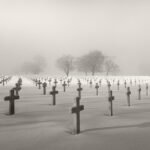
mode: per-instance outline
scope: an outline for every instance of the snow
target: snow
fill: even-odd
[[[63,87],[59,85],[57,88],[60,92],[56,97],[56,106],[52,106],[52,98],[49,94],[51,87],[47,86],[47,95],[42,95],[42,89],[40,90],[35,86],[31,80],[22,76],[23,82],[23,86],[20,92],[20,99],[16,101],[16,114],[12,116],[6,115],[8,111],[8,103],[2,99],[9,94],[10,86],[14,86],[18,79],[18,76],[14,76],[5,87],[1,86],[0,87],[0,150],[72,150],[142,150],[140,149],[149,150],[150,146],[150,96],[146,96],[145,84],[149,78],[141,77],[139,78],[143,80],[141,100],[138,100],[137,86],[133,85],[131,88],[132,95],[131,96],[131,107],[127,107],[126,90],[123,85],[120,87],[120,91],[116,91],[117,87],[113,86],[112,88],[115,99],[113,102],[114,112],[114,116],[111,117],[108,108],[107,86],[103,85],[99,90],[99,96],[96,96],[96,92],[94,86],[91,89],[88,85],[83,85],[81,105],[82,103],[86,109],[81,112],[81,134],[77,135],[73,135],[73,116],[71,113],[71,108],[74,104],[74,100],[77,95],[77,91],[76,90],[77,86],[75,83],[66,89],[66,93],[63,92]]]

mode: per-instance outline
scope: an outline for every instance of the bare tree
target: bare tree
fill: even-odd
[[[112,59],[108,58],[105,60],[104,66],[106,73],[106,75],[110,75],[108,74],[111,73],[119,72],[119,67]]]
[[[87,55],[85,55],[87,61],[87,65],[88,69],[92,74],[93,75],[97,72],[101,72],[102,70],[103,65],[105,58],[105,57],[102,53],[101,51],[96,50],[94,51],[89,52]]]
[[[88,62],[88,58],[85,54],[84,56],[82,56],[78,58],[76,63],[77,69],[78,71],[83,72],[84,72],[86,76],[89,71]]]
[[[64,72],[68,77],[71,70],[72,71],[74,69],[73,64],[73,57],[69,55],[65,55],[65,56],[60,57],[57,61],[56,63],[57,67],[63,71],[64,71]]]

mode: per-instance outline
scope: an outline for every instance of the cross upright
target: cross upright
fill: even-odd
[[[115,98],[112,94],[112,90],[110,90],[109,93],[108,101],[109,101],[110,105],[109,109],[110,107],[110,113],[112,117],[113,115],[113,103],[112,103]]]
[[[130,106],[130,96],[131,94],[130,87],[127,87],[127,96],[128,106]]]
[[[127,83],[125,79],[124,83],[125,89],[126,87]]]
[[[70,82],[69,78],[67,81],[68,86],[69,88]]]
[[[5,84],[5,79],[4,77],[2,81],[4,87]]]
[[[62,79],[60,79],[60,84],[62,84]]]
[[[76,97],[75,105],[76,106],[72,107],[71,112],[75,114],[74,124],[75,128],[75,133],[78,134],[80,133],[80,111],[84,110],[84,105],[80,105],[80,97]]]
[[[101,80],[99,80],[99,85],[101,88]]]
[[[115,79],[113,79],[113,86],[115,82]]]
[[[109,93],[110,89],[111,85],[109,81],[107,82],[108,90]]]
[[[63,87],[64,93],[66,91],[66,87],[67,85],[65,81],[64,81],[62,85]]]
[[[117,86],[119,92],[120,81],[118,79]]]
[[[78,93],[78,97],[81,98],[81,92],[83,89],[81,87],[81,82],[78,82],[79,87],[77,89]]]
[[[38,84],[39,87],[37,88],[41,89],[41,84],[43,83],[39,80],[37,84]]]
[[[141,85],[139,85],[138,92],[138,99],[141,100]]]
[[[98,96],[98,92],[99,86],[97,82],[95,86],[96,92],[97,97]]]
[[[36,86],[38,85],[38,80],[36,79],[34,80],[32,81],[34,81]]]
[[[22,78],[19,78],[18,81],[18,83],[21,87],[22,83]]]
[[[90,82],[90,87],[92,87],[92,83],[93,84],[91,79]]]
[[[19,96],[19,92],[21,89],[21,87],[19,83],[14,84],[17,85],[13,88],[16,92],[16,96]]]
[[[48,80],[49,84],[50,86],[51,84],[51,79]]]
[[[46,95],[46,91],[47,83],[45,81],[43,84],[43,95]]]
[[[56,79],[55,79],[54,83],[55,87],[57,87],[57,83],[58,83]]]
[[[146,96],[148,96],[148,90],[149,88],[148,83],[146,83]]]
[[[11,115],[15,114],[15,102],[13,102],[17,99],[19,99],[19,96],[14,95],[14,89],[11,89],[10,92],[10,96],[8,96],[4,97],[5,102],[6,101],[9,101],[9,115]]]
[[[56,94],[58,94],[58,91],[56,91],[56,86],[53,86],[52,88],[52,92],[51,90],[50,95],[52,95],[53,99],[53,105],[56,105]]]
[[[136,78],[134,82],[135,82],[135,86],[136,84]]]
[[[132,87],[132,80],[130,80],[130,84]]]

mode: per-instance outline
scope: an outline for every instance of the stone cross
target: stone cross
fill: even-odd
[[[5,84],[5,78],[2,79],[3,87]]]
[[[132,87],[132,80],[130,80],[130,84]]]
[[[9,115],[11,115],[15,114],[15,100],[20,98],[19,97],[19,96],[14,95],[14,89],[11,89],[10,92],[10,96],[6,96],[4,99],[5,101],[9,101]]]
[[[110,113],[112,117],[113,115],[113,101],[115,98],[112,94],[112,89],[111,91],[110,89],[109,94],[108,100],[110,104],[109,109],[110,107]]]
[[[136,80],[134,81],[135,83],[136,86]]]
[[[97,97],[98,96],[98,92],[99,86],[97,82],[95,86],[96,92]]]
[[[149,87],[148,86],[148,82],[146,85],[146,96],[148,96],[148,91]]]
[[[78,96],[81,100],[81,92],[83,89],[81,87],[81,82],[78,83],[79,87],[77,88],[78,94]]]
[[[69,78],[67,81],[68,86],[69,88],[70,82]]]
[[[62,85],[63,87],[64,93],[66,91],[66,87],[67,85],[65,81],[64,81]]]
[[[75,105],[77,106],[73,107],[72,106],[71,112],[75,114],[74,124],[75,128],[75,133],[78,134],[80,133],[80,111],[84,110],[84,106],[82,105],[80,105],[80,98],[78,97],[74,100],[76,100],[76,104]]]
[[[99,85],[101,88],[101,82],[103,81],[99,80]]]
[[[50,86],[51,84],[51,79],[48,80],[49,84]]]
[[[19,83],[16,83],[16,87],[14,88],[13,88],[16,92],[16,96],[19,96],[19,92],[21,89],[21,87]]]
[[[43,84],[43,95],[46,95],[46,91],[47,83],[45,81]]]
[[[130,96],[131,94],[130,87],[127,87],[127,96],[128,106],[130,106]]]
[[[115,82],[115,79],[113,79],[113,86]]]
[[[60,79],[60,84],[62,84],[62,79]]]
[[[18,83],[21,87],[22,83],[22,79],[20,77],[18,80]]]
[[[141,100],[141,85],[139,85],[138,92],[138,99]]]
[[[58,83],[56,79],[55,78],[54,85],[55,83],[55,87],[57,87],[57,83]]]
[[[38,84],[38,80],[36,79],[34,80],[36,87]]]
[[[38,84],[39,88],[40,90],[41,88],[41,84],[43,83],[39,80],[37,84]]]
[[[90,80],[90,87],[92,87],[92,80]]]
[[[52,90],[50,93],[53,97],[53,105],[56,105],[56,94],[58,94],[58,91],[56,91],[56,86],[54,86],[53,85]]]
[[[124,85],[126,89],[126,87],[127,83],[125,79]]]
[[[118,79],[117,86],[118,92],[119,90],[120,83]]]

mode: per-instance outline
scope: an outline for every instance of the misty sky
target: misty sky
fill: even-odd
[[[8,73],[16,69],[25,61],[29,61],[36,55],[43,55],[47,60],[48,64],[46,72],[50,73],[55,71],[54,60],[64,54],[71,54],[75,56],[79,56],[91,50],[101,50],[105,55],[112,56],[113,58],[119,65],[123,74],[150,74],[150,0],[23,0],[0,0],[0,68],[1,72]]]

